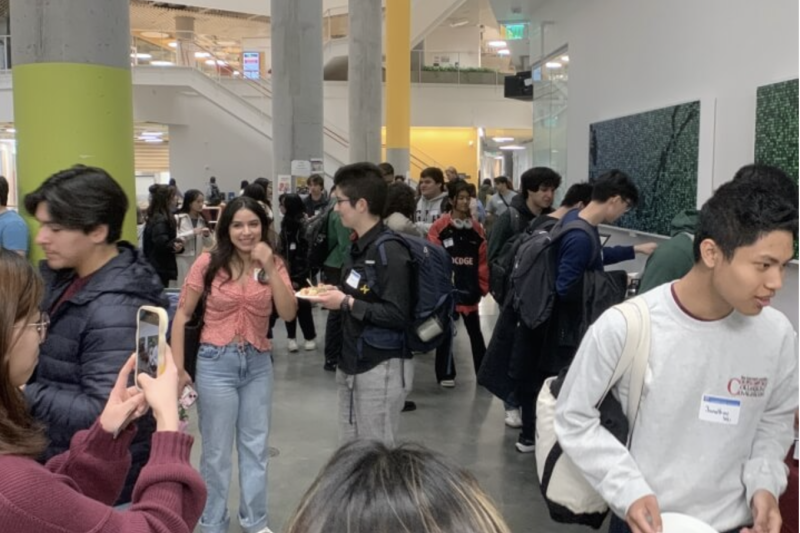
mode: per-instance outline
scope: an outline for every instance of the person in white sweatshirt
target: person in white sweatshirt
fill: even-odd
[[[651,346],[642,397],[627,449],[600,425],[597,403],[610,380],[623,349],[627,326],[619,310],[609,309],[587,331],[558,397],[555,429],[561,447],[615,512],[609,532],[659,533],[662,529],[661,512],[678,512],[696,517],[720,532],[779,533],[782,524],[777,499],[787,485],[787,472],[783,460],[793,439],[793,416],[798,403],[798,371],[797,336],[786,316],[768,306],[782,284],[785,267],[793,257],[793,243],[798,231],[797,186],[777,168],[757,166],[749,178],[726,183],[701,209],[694,247],[695,264],[688,274],[676,282],[658,287],[642,296],[651,314]],[[630,377],[626,374],[611,390],[626,411]]]
[[[175,216],[177,225],[177,238],[182,240],[184,247],[184,251],[176,256],[178,270],[177,287],[182,287],[185,278],[196,259],[204,250],[213,246],[215,242],[213,231],[209,228],[209,224],[203,212],[204,202],[204,196],[202,192],[194,189],[186,190],[181,208]]]
[[[423,235],[427,235],[430,228],[434,222],[450,209],[449,197],[444,181],[444,175],[441,169],[434,167],[428,167],[421,172],[419,185],[420,197],[417,203],[417,207],[415,217],[415,222]]]

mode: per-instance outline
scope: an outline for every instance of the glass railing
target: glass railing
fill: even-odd
[[[481,67],[482,55],[479,50],[472,52],[423,51],[413,50],[411,54],[411,83],[435,83],[481,85],[503,85],[505,76],[512,73],[502,69]]]

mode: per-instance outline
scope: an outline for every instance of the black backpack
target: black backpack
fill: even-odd
[[[554,227],[558,221],[551,218],[543,222],[539,222],[539,217],[534,218],[524,229],[522,218],[517,209],[510,207],[508,211],[511,218],[511,227],[515,235],[504,243],[499,254],[489,264],[490,285],[489,290],[496,302],[501,305],[505,302],[509,289],[509,280],[519,248],[526,238],[537,230],[548,231]]]
[[[329,245],[328,227],[330,214],[333,210],[333,204],[329,204],[318,214],[310,218],[306,223],[306,228],[305,233],[308,249],[307,255],[308,261],[308,266],[313,270],[321,270],[330,252]]]
[[[588,234],[593,245],[592,258],[593,263],[600,252],[600,245],[593,227],[587,222],[579,218],[564,224],[558,222],[550,229],[537,229],[531,234],[526,235],[518,247],[509,281],[510,299],[521,320],[527,328],[534,329],[550,318],[556,298],[556,276],[559,240],[570,230],[580,230]]]
[[[206,199],[206,204],[210,206],[218,206],[222,203],[223,199],[222,193],[219,188],[215,183],[211,183],[209,187],[209,193]]]

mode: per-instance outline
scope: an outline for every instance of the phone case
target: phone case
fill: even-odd
[[[157,348],[158,360],[156,375],[160,375],[165,371],[166,360],[160,355],[165,353],[166,347],[166,335],[168,324],[168,316],[166,312],[163,308],[150,306],[141,306],[137,311],[136,355],[136,367],[135,372],[137,377],[141,370],[140,368],[141,358],[139,352],[140,347],[139,342],[141,327],[140,319],[141,311],[149,312],[158,316]],[[135,387],[139,388],[138,380],[134,380]]]

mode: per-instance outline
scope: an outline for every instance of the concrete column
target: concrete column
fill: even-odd
[[[130,29],[128,0],[11,0],[12,64],[14,114],[17,144],[17,169],[20,197],[35,189],[51,174],[79,163],[103,168],[111,174],[128,194],[130,205],[123,231],[123,239],[136,243],[135,192],[133,138],[132,85],[130,67]],[[39,250],[33,249],[33,259],[44,257]]]
[[[377,163],[381,160],[382,90],[382,30],[383,18],[381,2],[374,0],[349,0],[349,53],[348,70],[350,162],[367,161]]]
[[[323,157],[323,98],[322,25],[322,0],[271,0],[271,23],[272,41],[271,46],[273,106],[273,177],[290,174],[292,160],[306,160]],[[274,212],[278,212],[277,205],[278,187],[273,185],[273,198]]]
[[[181,66],[194,66],[195,60],[194,56],[195,50],[194,40],[195,34],[195,18],[188,16],[175,16],[175,22],[177,49],[177,64]]]
[[[386,160],[394,167],[396,175],[405,176],[410,167],[410,160],[411,66],[410,42],[411,22],[411,0],[386,0],[386,49]]]

